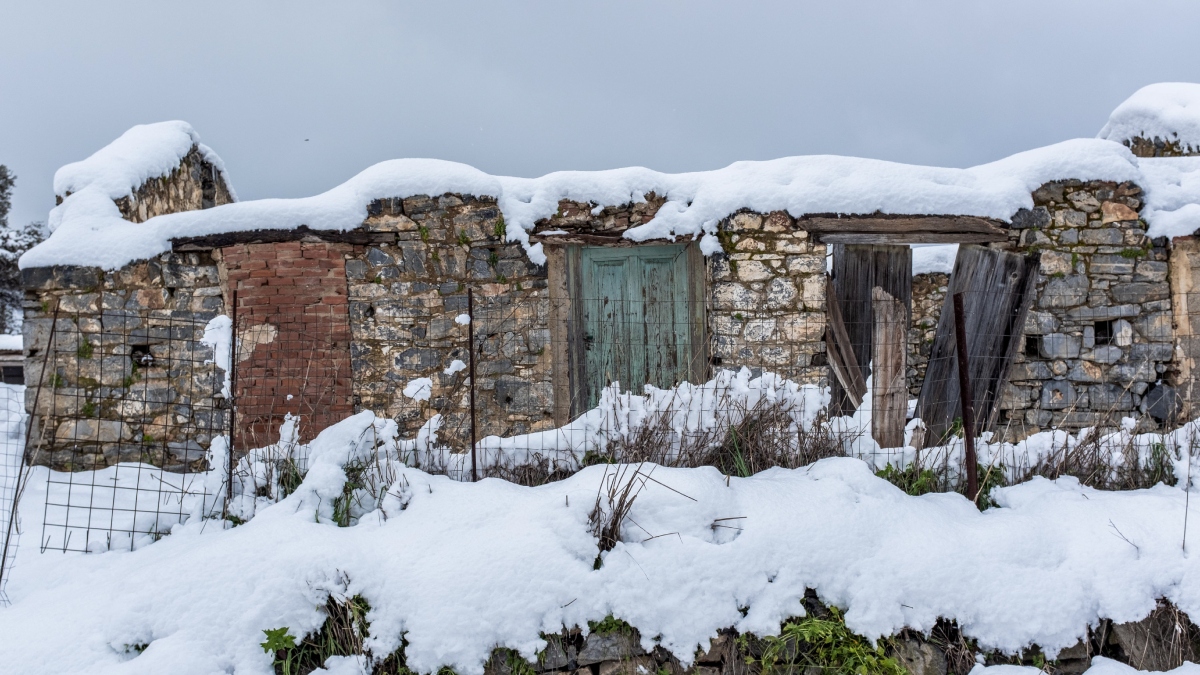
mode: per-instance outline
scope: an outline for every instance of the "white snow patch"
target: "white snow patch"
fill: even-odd
[[[1200,84],[1174,82],[1150,84],[1140,89],[1114,109],[1105,125],[1098,134],[1099,138],[1119,142],[1126,142],[1136,137],[1140,137],[1150,140],[1157,137],[1166,141],[1177,140],[1184,145],[1200,149]]]
[[[19,351],[23,350],[23,336],[19,334],[4,334],[0,336],[0,350],[11,351]]]
[[[232,321],[229,316],[219,315],[209,321],[204,330],[200,343],[213,349],[214,359],[205,361],[205,363],[214,363],[225,372],[221,394],[226,399],[230,398],[231,376]],[[291,400],[291,394],[287,398]]]
[[[432,379],[427,377],[414,379],[408,382],[402,392],[404,396],[417,401],[427,401],[430,399],[432,387]]]
[[[1146,234],[1151,237],[1174,237],[1191,235],[1200,228],[1200,156],[1171,158],[1145,158],[1138,160],[1144,177],[1140,184],[1145,191],[1145,204],[1141,216],[1150,224]]]
[[[455,359],[451,363],[443,372],[444,374],[448,376],[467,369],[467,365],[461,360]]]
[[[469,314],[463,313],[455,316],[455,323],[459,325],[467,325],[471,322],[471,318]]]
[[[952,272],[958,249],[958,244],[948,244],[944,245],[912,245],[912,273],[915,275],[919,274],[936,272],[948,274]]]

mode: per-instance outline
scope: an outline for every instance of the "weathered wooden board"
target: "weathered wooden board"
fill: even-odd
[[[345,243],[363,245],[376,245],[384,243],[395,243],[397,236],[395,232],[372,232],[361,230],[338,231],[334,230],[314,230],[303,224],[293,229],[281,230],[253,230],[171,239],[172,251],[205,251],[238,244],[275,243],[307,240],[334,243]]]
[[[895,448],[904,446],[904,430],[907,414],[907,389],[906,382],[907,350],[907,335],[910,321],[908,307],[879,287],[872,288],[873,322],[872,395],[872,435],[881,448]]]
[[[833,266],[831,282],[853,353],[864,381],[869,377],[874,343],[874,315],[871,291],[878,286],[902,304],[910,316],[912,281],[912,259],[911,248],[906,246],[846,244],[835,244],[833,248]],[[835,414],[850,414],[859,407],[850,400],[842,386],[836,379],[831,384],[831,411]]]
[[[901,215],[839,216],[835,214],[813,214],[797,219],[797,226],[811,233],[817,240],[825,243],[888,244],[933,243],[969,243],[991,241],[1002,241],[1007,239],[1007,226],[1001,221],[983,218],[963,216],[919,216]]]
[[[926,438],[931,445],[940,444],[961,417],[961,404],[954,330],[953,295],[964,292],[965,319],[971,387],[977,424],[976,435],[993,427],[998,410],[997,403],[1022,338],[1024,322],[1031,302],[1038,263],[1037,254],[1027,256],[976,246],[960,246],[942,309],[915,414],[923,420],[927,428]]]
[[[826,344],[828,362],[836,380],[845,394],[850,405],[855,409],[860,406],[866,393],[866,387],[861,370],[852,348],[849,335],[846,330],[838,301],[832,284],[826,284],[827,322]]]

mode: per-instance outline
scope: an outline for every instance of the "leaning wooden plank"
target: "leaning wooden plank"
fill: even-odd
[[[872,308],[871,291],[877,285],[908,308],[911,304],[911,248],[907,246],[838,244],[833,246],[833,276],[831,282],[850,344],[864,382],[869,375],[872,353],[874,317]],[[831,410],[836,414],[851,414],[855,409],[838,386],[831,393]]]
[[[1007,225],[1000,221],[983,218],[964,216],[912,216],[906,215],[838,216],[830,214],[819,214],[801,217],[797,221],[797,226],[813,234],[822,234],[844,232],[877,233],[936,232],[958,235],[973,234],[1007,234]]]
[[[954,294],[964,292],[965,317],[972,395],[979,427],[977,434],[994,425],[998,410],[996,404],[1021,338],[1025,315],[1032,297],[1032,284],[1037,265],[1036,258],[975,246],[960,246],[939,321],[915,415],[925,422],[929,445],[939,445],[955,427],[956,421],[961,418],[952,301]]]
[[[871,367],[873,379],[872,384],[872,436],[881,448],[895,448],[904,446],[904,430],[907,414],[906,360],[909,317],[908,308],[877,285],[872,290],[874,321],[873,357]]]
[[[861,405],[866,392],[866,387],[861,370],[852,348],[849,336],[844,325],[839,303],[831,285],[827,283],[827,356],[836,381],[855,410]]]
[[[916,244],[983,243],[1008,240],[1008,234],[1002,231],[991,233],[952,233],[923,231],[905,232],[865,232],[850,231],[814,234],[814,239],[820,243],[832,244]]]

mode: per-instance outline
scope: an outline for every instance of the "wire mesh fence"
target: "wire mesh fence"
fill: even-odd
[[[298,483],[307,466],[308,445],[322,430],[363,409],[394,422],[404,463],[462,479],[496,477],[527,485],[560,479],[593,462],[650,462],[670,466],[714,466],[728,475],[750,475],[774,466],[799,467],[828,456],[859,456],[881,469],[889,464],[936,471],[940,489],[958,489],[964,472],[962,394],[951,290],[934,310],[914,318],[915,303],[875,287],[867,297],[841,297],[832,287],[818,306],[713,298],[694,300],[651,291],[639,296],[552,297],[542,289],[485,288],[481,292],[457,287],[448,313],[381,317],[382,309],[319,304],[296,311],[242,311],[230,320],[204,313],[60,312],[44,353],[31,355],[27,379],[39,396],[27,457],[48,474],[41,549],[87,551],[137,547],[190,517],[247,513],[229,506],[230,499],[277,501]],[[1092,428],[1128,434],[1175,429],[1192,415],[1192,308],[1200,302],[1184,295],[1119,306],[1041,290],[1015,295],[1010,288],[963,291],[969,399],[975,411],[974,435],[990,433],[977,461],[1001,467],[1007,476],[1087,474],[1092,484],[1124,488],[1172,478],[1169,456],[1129,442],[1119,449],[1102,434],[1051,437],[1044,447],[1000,445],[1038,433]]]
[[[30,463],[48,468],[41,549],[45,550],[90,551],[133,547],[161,536],[193,514],[212,508],[215,496],[210,475],[224,470],[224,437],[228,432],[227,400],[222,396],[223,377],[214,360],[213,316],[165,311],[144,316],[117,310],[98,314],[58,312],[44,354],[32,359],[29,380],[39,385],[27,453]]]

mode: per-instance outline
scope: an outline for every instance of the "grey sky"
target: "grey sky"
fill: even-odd
[[[347,2],[62,2],[5,0],[0,11],[0,159],[19,175],[12,222],[42,219],[53,203],[51,180],[56,167],[87,156],[135,123],[187,119],[225,160],[241,199],[311,195],[336,185],[374,162],[394,157],[434,157],[466,162],[492,173],[533,176],[559,169],[598,169],[639,164],[668,172],[716,168],[736,161],[821,152],[966,167],[1067,138],[1095,135],[1112,108],[1140,86],[1157,81],[1200,81],[1200,2],[1162,0],[1057,2],[1050,0],[867,2],[844,0],[813,2]]]

